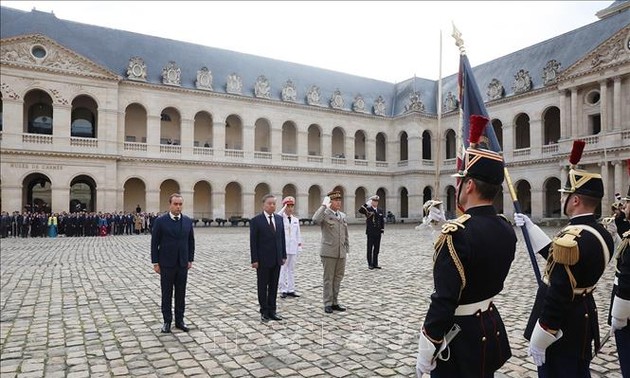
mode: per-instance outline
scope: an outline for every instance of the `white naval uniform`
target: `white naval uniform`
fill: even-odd
[[[281,293],[288,293],[295,292],[295,279],[294,275],[296,262],[298,253],[302,251],[302,240],[300,228],[299,219],[294,213],[291,217],[291,221],[289,222],[288,216],[283,212],[278,213],[283,217],[284,229],[285,234],[287,259],[284,265],[281,266],[279,281],[279,289]]]

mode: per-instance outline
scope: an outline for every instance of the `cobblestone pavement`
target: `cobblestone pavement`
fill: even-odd
[[[363,226],[355,225],[350,228],[351,250],[339,301],[349,309],[344,313],[324,314],[322,306],[322,267],[318,256],[319,226],[302,226],[305,247],[297,262],[297,288],[302,297],[294,299],[278,299],[279,311],[286,321],[260,324],[258,312],[255,273],[249,265],[248,229],[243,227],[196,227],[197,248],[196,259],[188,280],[186,319],[192,331],[161,334],[159,276],[152,271],[149,254],[150,236],[117,236],[84,238],[28,239],[2,239],[1,244],[0,372],[2,377],[173,376],[262,377],[335,377],[414,376],[418,334],[432,288],[432,236],[429,231],[419,232],[411,225],[395,225],[387,228],[383,238],[380,260],[383,270],[368,270],[364,251],[366,243]],[[513,356],[496,376],[535,377],[535,367],[526,355],[527,344],[522,335],[534,294],[534,278],[524,244],[519,240],[518,254],[503,292],[496,301],[509,330]],[[591,365],[593,377],[621,377],[614,344],[611,339]],[[602,325],[609,303],[613,270],[609,269],[596,292]]]

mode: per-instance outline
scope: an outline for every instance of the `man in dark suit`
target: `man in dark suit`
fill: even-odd
[[[273,320],[279,321],[283,319],[276,313],[276,302],[280,270],[286,259],[286,243],[284,229],[283,218],[275,213],[276,207],[276,198],[270,194],[266,194],[262,200],[263,212],[253,217],[250,222],[250,247],[252,268],[256,269],[258,298],[262,322]]]
[[[169,198],[169,212],[156,219],[152,232],[151,247],[151,258],[155,272],[160,274],[161,280],[162,302],[161,306],[164,322],[161,333],[171,333],[172,311],[171,306],[174,286],[175,290],[175,327],[186,333],[189,329],[184,322],[185,294],[188,270],[192,267],[192,262],[194,261],[195,243],[192,220],[181,213],[184,200],[180,194],[174,193]]]
[[[366,216],[367,253],[368,268],[371,270],[376,269],[381,269],[378,263],[378,257],[380,250],[381,235],[384,233],[385,218],[382,209],[378,209],[379,195],[372,195],[366,203],[359,208],[358,212]]]

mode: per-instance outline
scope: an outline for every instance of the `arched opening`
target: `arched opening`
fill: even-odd
[[[210,184],[206,181],[198,181],[193,188],[193,200],[194,212],[193,217],[196,219],[201,220],[205,218],[211,219],[213,218],[212,207],[212,189]]]
[[[543,186],[544,188],[544,207],[543,211],[544,217],[549,218],[562,218],[561,199],[561,193],[558,191],[561,187],[561,181],[557,178],[553,177],[546,180]]]
[[[428,201],[433,199],[433,193],[432,195],[433,190],[432,187],[428,186],[426,186],[423,190],[423,204],[427,202]]]
[[[377,189],[376,193],[379,197],[379,208],[381,208],[386,215],[387,211],[387,203],[386,192],[384,188],[380,188],[378,189]]]
[[[313,124],[308,127],[308,155],[313,156],[321,156],[321,137],[322,133],[319,125]]]
[[[399,158],[400,161],[407,161],[408,159],[408,137],[407,133],[403,131],[400,135],[399,140],[400,155]]]
[[[354,214],[355,218],[361,218],[361,214],[357,210],[367,202],[367,191],[364,187],[360,187],[355,190],[354,208],[355,210]]]
[[[98,106],[96,102],[92,97],[85,95],[80,95],[75,98],[72,103],[71,122],[71,136],[74,137],[95,138],[99,135],[97,134]]]
[[[161,117],[160,128],[160,144],[167,145],[181,145],[181,118],[179,113],[174,107],[169,107],[162,110],[160,117]]]
[[[262,199],[265,195],[270,194],[272,194],[269,185],[265,183],[260,183],[255,187],[254,202],[256,211],[258,211],[263,208],[262,207]],[[276,199],[276,207],[278,204],[278,199]],[[278,206],[277,211],[279,211],[280,207],[279,208]]]
[[[200,111],[195,115],[194,120],[194,146],[198,147],[213,148],[213,120],[212,116],[208,113],[204,111]]]
[[[354,146],[355,154],[354,158],[360,160],[366,160],[366,137],[365,133],[361,130],[360,130],[355,133],[354,140]]]
[[[226,186],[225,193],[225,217],[228,219],[233,216],[243,216],[242,199],[242,190],[241,185],[235,182],[231,182]]]
[[[448,159],[455,159],[457,151],[456,146],[456,135],[454,131],[455,130],[450,129],[446,131],[445,136],[445,158]]]
[[[331,156],[335,158],[346,158],[345,149],[345,138],[344,134],[343,129],[339,127],[335,127],[332,132]]]
[[[44,90],[34,89],[27,93],[24,98],[24,110],[23,119],[25,120],[23,132],[27,133],[51,135],[53,134],[53,112],[52,99]]]
[[[269,121],[263,118],[256,120],[254,127],[254,138],[255,136],[254,145],[254,150],[258,152],[271,152],[271,131]]]
[[[172,194],[176,193],[180,193],[180,186],[176,181],[171,179],[166,179],[168,180],[163,181],[160,187],[160,199],[159,208],[161,212],[169,211],[169,199]]]
[[[552,106],[545,110],[543,116],[543,140],[545,145],[557,144],[561,136],[560,133],[560,111],[558,107]]]
[[[446,194],[446,207],[445,216],[448,220],[456,217],[456,212],[457,208],[456,201],[456,187],[450,185],[445,188]]]
[[[431,141],[431,133],[427,130],[425,130],[422,134],[422,159],[425,160],[432,160]]]
[[[225,125],[225,149],[242,150],[243,148],[243,134],[242,127],[243,129],[242,120],[236,115],[233,114],[227,117]]]
[[[96,211],[97,206],[96,201],[96,184],[93,178],[86,175],[79,175],[72,179],[70,184],[69,195],[70,202],[69,203],[69,211],[74,212],[81,211],[92,212]]]
[[[491,122],[494,131],[498,141],[501,150],[503,150],[503,129],[502,122],[498,119],[493,119]]]
[[[282,154],[297,154],[297,129],[295,123],[289,121],[283,122],[282,131]]]
[[[316,211],[321,205],[323,198],[322,191],[319,185],[314,185],[309,188],[308,193],[308,217],[311,218]]]
[[[524,180],[520,180],[515,186],[517,194],[517,198],[520,204],[523,213],[531,216],[532,209],[531,206],[531,186],[528,181]]]
[[[41,173],[32,173],[25,177],[22,183],[22,188],[23,206],[25,211],[33,212],[35,213],[40,212],[51,213],[52,204],[52,200],[51,181],[49,177]]]
[[[123,189],[123,210],[130,213],[135,211],[136,206],[139,205],[142,209],[146,209],[146,186],[143,180],[136,178],[129,178],[125,183]]]
[[[408,191],[405,186],[400,189],[400,217],[403,218],[407,218],[409,217],[408,200]]]
[[[142,105],[135,103],[128,105],[125,111],[125,142],[147,143],[147,111]]]
[[[524,113],[520,113],[516,118],[515,125],[515,148],[517,149],[530,148],[530,119],[528,115]]]
[[[385,134],[381,132],[379,132],[376,136],[376,161],[383,161],[383,162],[387,160],[386,156],[386,144],[387,140]]]

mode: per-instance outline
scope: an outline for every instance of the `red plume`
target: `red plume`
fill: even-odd
[[[469,143],[474,146],[479,142],[480,138],[484,131],[489,119],[481,115],[470,115],[470,128],[469,130],[470,134],[469,139]]]
[[[585,141],[579,139],[574,141],[571,153],[569,158],[569,162],[573,165],[577,165],[581,158],[585,145]]]
[[[628,171],[628,175],[630,178],[630,159],[627,159],[626,163]]]

